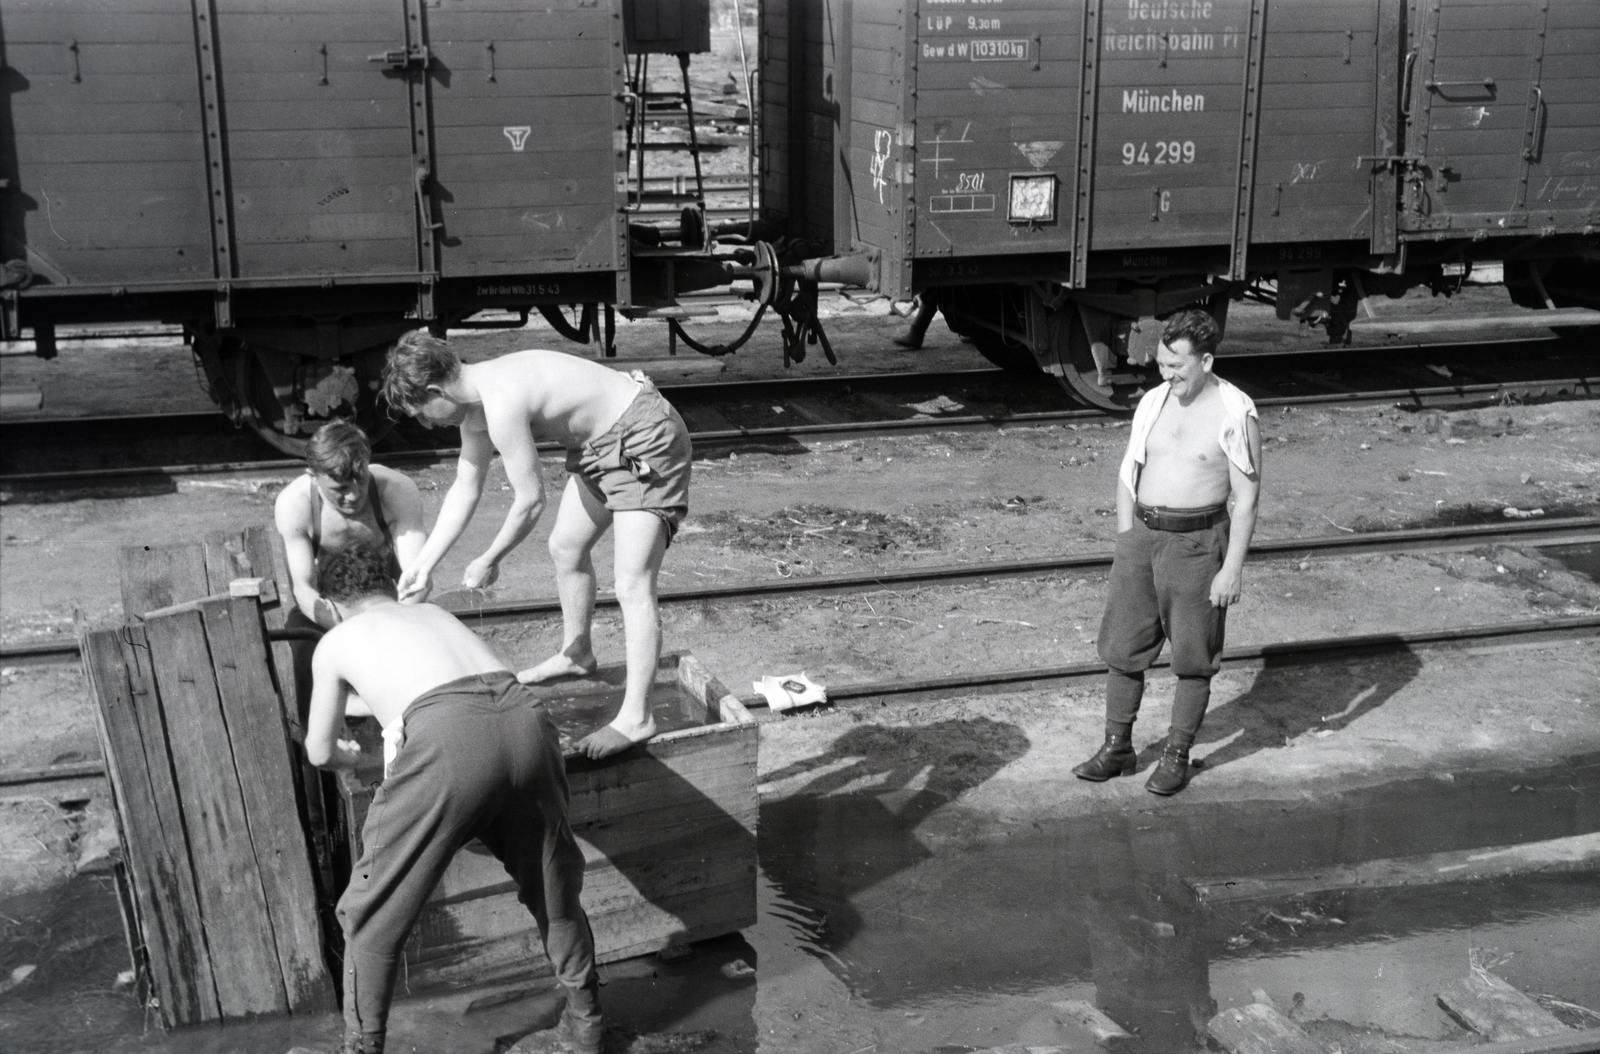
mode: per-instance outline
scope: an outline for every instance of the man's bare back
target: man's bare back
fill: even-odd
[[[1209,382],[1187,406],[1175,395],[1169,394],[1146,441],[1146,459],[1139,476],[1137,499],[1141,504],[1152,507],[1183,508],[1206,508],[1227,502],[1231,488],[1228,459],[1218,442],[1226,412],[1217,383]]]
[[[537,439],[559,442],[572,449],[603,435],[618,420],[639,392],[639,383],[626,374],[572,355],[548,350],[530,349],[462,367],[462,374],[469,379],[482,400],[484,424],[499,448],[501,429],[520,428],[530,429]]]
[[[508,670],[486,643],[446,610],[430,604],[401,604],[385,596],[365,600],[322,638],[314,657],[315,683],[318,697],[338,683],[357,693],[382,726],[387,727],[400,718],[411,701],[434,688],[466,676]]]

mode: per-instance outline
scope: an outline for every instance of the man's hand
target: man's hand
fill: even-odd
[[[352,739],[336,739],[332,754],[327,763],[323,768],[331,770],[348,769],[354,770],[361,759],[361,750],[358,742]]]
[[[418,563],[403,572],[397,586],[397,597],[401,603],[420,603],[425,601],[433,588],[431,577],[431,567]]]
[[[498,563],[486,556],[481,556],[467,565],[463,575],[462,582],[463,586],[474,589],[490,587],[498,578]]]
[[[322,597],[318,597],[314,605],[314,621],[325,629],[330,629],[342,621],[341,615],[333,603]]]
[[[1213,606],[1224,609],[1240,600],[1242,589],[1242,571],[1224,566],[1213,579],[1210,590],[1210,600]]]

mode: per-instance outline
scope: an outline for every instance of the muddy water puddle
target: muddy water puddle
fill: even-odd
[[[1140,805],[1123,814],[1015,824],[1009,836],[940,846],[918,835],[920,820],[940,803],[903,792],[786,798],[762,809],[761,855],[773,912],[783,916],[793,948],[813,958],[860,1001],[883,1049],[989,1048],[1010,1043],[1094,1050],[1093,1038],[1052,1012],[1052,1002],[1074,998],[1090,1001],[1155,1051],[1194,1051],[1196,1027],[1222,1008],[1250,1003],[1256,988],[1345,1053],[1393,1040],[1433,1041],[1465,1035],[1434,1003],[1445,982],[1466,975],[1472,946],[1502,958],[1495,972],[1524,990],[1600,1011],[1600,888],[1592,872],[1365,889],[1341,888],[1340,876],[1362,862],[1559,839],[1600,830],[1600,758],[1546,772],[1420,779],[1298,802]],[[1195,887],[1289,873],[1305,875],[1290,891],[1209,903]]]
[[[979,830],[932,821],[961,791],[990,777],[992,762],[928,752],[929,763],[887,769],[818,758],[809,787],[764,802],[761,815],[761,915],[746,934],[702,943],[681,963],[649,957],[606,966],[603,998],[624,1042],[616,1054],[677,1051],[689,1035],[709,1054],[756,1051],[830,1054],[981,1050],[1012,1043],[1090,1052],[1095,1041],[1051,1005],[1071,998],[1091,1003],[1140,1038],[1134,1050],[1193,1051],[1196,1024],[1263,991],[1315,1036],[1345,1052],[1421,1050],[1466,1034],[1437,1008],[1433,993],[1467,971],[1470,949],[1485,948],[1499,975],[1576,1024],[1600,1025],[1569,1006],[1600,1008],[1600,885],[1591,871],[1354,889],[1337,877],[1367,861],[1543,842],[1600,832],[1600,757],[1584,757],[1540,772],[1429,774],[1376,787],[1286,801],[1163,802],[1123,797],[1115,810],[1067,820],[997,819]],[[56,890],[0,900],[0,979],[27,964],[36,972],[0,997],[0,1051],[284,1054],[294,1045],[331,1050],[340,1028],[334,1017],[160,1033],[116,976],[129,966],[114,897],[105,878],[82,877]],[[392,1024],[394,1051],[494,1052],[555,1016],[560,1004],[542,983],[499,1004],[467,1011],[477,993],[399,999]],[[1305,879],[1286,892],[1203,898],[1197,892],[1286,875]]]

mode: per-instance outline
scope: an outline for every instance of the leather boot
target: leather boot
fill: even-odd
[[[1170,796],[1183,789],[1189,781],[1191,770],[1189,759],[1189,749],[1167,745],[1147,780],[1146,789],[1152,793],[1164,796]]]
[[[600,1054],[603,1042],[604,1026],[598,998],[598,982],[597,978],[581,988],[564,987],[568,999],[559,1027],[563,1045],[569,1047],[576,1054]]]
[[[1137,766],[1137,756],[1131,744],[1131,738],[1108,735],[1104,743],[1091,758],[1075,767],[1072,771],[1078,778],[1094,782],[1102,782],[1113,777],[1133,774]]]

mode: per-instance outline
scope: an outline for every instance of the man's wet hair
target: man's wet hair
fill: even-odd
[[[367,435],[361,428],[345,420],[335,420],[323,425],[312,437],[307,448],[307,463],[313,472],[327,476],[337,482],[346,483],[359,478],[370,464],[371,450]]]
[[[388,554],[382,549],[367,542],[350,547],[324,552],[319,559],[318,590],[328,600],[342,603],[368,596],[378,595],[397,598],[397,585],[390,572]]]
[[[1207,354],[1215,354],[1222,336],[1221,327],[1210,313],[1203,310],[1191,308],[1176,313],[1166,321],[1163,333],[1163,342],[1170,347],[1175,341],[1182,340],[1188,341],[1197,357]]]
[[[434,337],[425,330],[414,330],[403,335],[389,353],[383,370],[382,395],[391,408],[407,414],[413,414],[432,397],[428,386],[442,386],[455,379],[462,363],[445,340]]]

